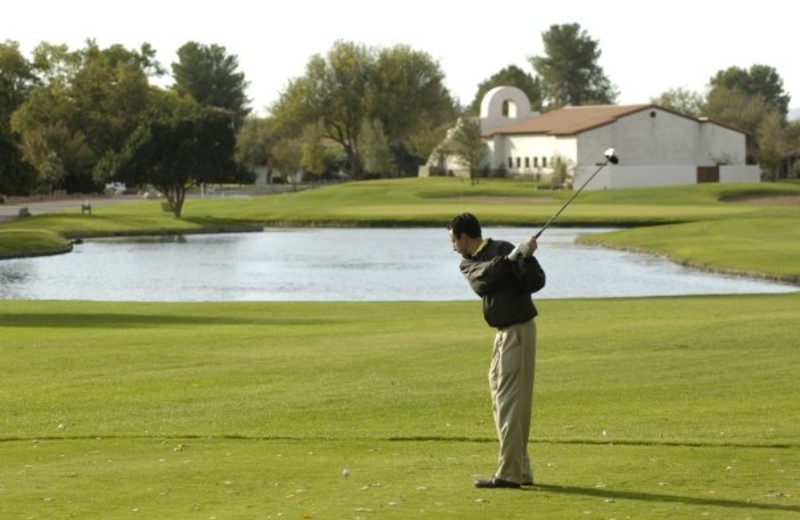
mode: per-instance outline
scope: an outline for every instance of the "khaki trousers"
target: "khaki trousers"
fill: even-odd
[[[536,334],[536,326],[533,320],[497,330],[494,342],[492,360],[489,371],[489,382],[493,415],[500,447],[498,461],[499,466],[494,477],[513,482],[520,483],[533,481],[533,475],[527,449],[533,400],[533,390],[535,366]]]

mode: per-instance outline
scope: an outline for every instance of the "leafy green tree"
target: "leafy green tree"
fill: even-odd
[[[351,42],[337,41],[325,57],[317,54],[311,57],[306,67],[305,75],[290,81],[286,89],[270,110],[278,125],[286,135],[300,136],[305,125],[320,123],[324,137],[340,145],[346,155],[350,170],[357,179],[363,175],[363,163],[359,153],[359,145],[361,126],[367,112],[366,102],[370,61],[370,54],[366,47]]]
[[[574,164],[572,160],[559,154],[553,157],[552,166],[552,177],[551,181],[554,188],[559,189],[563,188],[567,184],[571,185],[574,179]]]
[[[791,96],[784,91],[782,78],[773,67],[756,64],[747,69],[734,66],[719,71],[710,79],[709,84],[711,94],[717,89],[738,90],[750,96],[757,96],[768,106],[775,110],[785,119],[787,115]]]
[[[543,102],[542,86],[539,78],[533,76],[514,65],[510,65],[501,70],[479,84],[476,95],[468,109],[468,113],[475,116],[479,116],[482,101],[485,94],[493,88],[501,86],[513,86],[518,88],[526,94],[531,104],[532,110],[541,111]]]
[[[680,113],[698,117],[703,115],[705,103],[705,97],[700,93],[682,87],[668,90],[664,92],[659,96],[651,99],[651,103]]]
[[[411,142],[418,132],[424,132],[430,121],[436,124],[451,123],[459,116],[457,104],[444,85],[444,73],[428,53],[417,51],[404,44],[378,50],[370,80],[368,118],[373,128],[377,128],[373,122],[378,120],[390,151],[393,156],[391,170],[399,173],[416,175],[419,165],[423,164],[428,154],[416,155]],[[387,172],[388,164],[382,167]]]
[[[0,42],[0,194],[21,195],[29,193],[35,186],[37,178],[36,171],[23,158],[19,137],[11,130],[11,116],[26,99],[38,81],[31,63],[20,53],[18,43],[10,40],[4,43]]]
[[[772,181],[777,181],[779,177],[783,158],[789,153],[789,146],[786,142],[787,134],[784,127],[785,126],[784,119],[777,111],[773,110],[768,112],[759,124],[757,131],[758,141],[757,160],[763,172],[767,174]]]
[[[234,161],[235,137],[230,124],[230,112],[199,106],[192,102],[176,99],[170,111],[157,110],[144,119],[130,137],[120,153],[106,157],[103,166],[117,179],[132,185],[150,184],[165,196],[176,218],[180,218],[187,191],[198,184],[222,182],[238,179],[239,172]]]
[[[174,87],[179,93],[191,95],[201,105],[221,108],[232,111],[234,126],[238,129],[251,111],[249,107],[250,100],[246,96],[247,83],[244,73],[238,71],[239,65],[237,56],[228,54],[225,47],[214,44],[207,46],[190,40],[177,51],[178,61],[171,64],[174,81]]]
[[[542,39],[544,44],[545,56],[535,56],[529,59],[541,82],[543,97],[548,109],[558,108],[567,105],[613,104],[616,100],[618,93],[598,63],[601,53],[598,42],[592,39],[576,22],[572,24],[552,25],[549,30],[542,33]]]
[[[10,130],[10,120],[13,113],[27,98],[30,92],[36,85],[38,81],[31,63],[20,53],[18,42],[8,41],[0,44],[0,129]]]
[[[303,155],[303,143],[301,138],[297,137],[285,137],[278,140],[275,145],[273,151],[273,163],[277,169],[281,172],[283,178],[291,184],[293,188],[297,186],[298,176],[302,167]]]
[[[312,172],[322,175],[328,173],[333,169],[335,161],[325,144],[320,125],[314,124],[308,124],[303,130],[301,141],[302,156],[301,163],[303,168],[308,172]]]
[[[24,103],[12,115],[12,127],[21,137],[23,143],[41,142],[52,143],[68,141],[41,139],[55,128],[70,135],[70,140],[83,139],[96,161],[106,154],[121,148],[138,123],[140,117],[150,107],[152,90],[148,78],[159,73],[160,68],[154,60],[154,50],[146,43],[138,50],[128,50],[118,45],[101,50],[92,40],[88,40],[85,48],[72,52],[65,46],[54,46],[42,42],[34,52],[34,66],[42,78],[42,84],[32,90]],[[52,149],[50,153],[25,151],[26,157],[31,153],[44,156],[56,155],[61,165],[69,163],[78,168],[64,171],[63,186],[70,192],[86,192],[98,189],[93,173],[95,162],[77,161],[59,155],[64,149]],[[40,160],[32,161],[41,165],[58,163],[50,158],[46,164]]]
[[[747,159],[749,163],[755,163],[757,159],[759,143],[758,130],[761,123],[774,109],[761,96],[748,94],[740,89],[719,86],[709,92],[705,108],[705,115],[713,120],[727,124],[749,134],[749,138],[747,142]]]
[[[34,190],[38,181],[38,173],[32,165],[23,159],[19,144],[10,132],[0,129],[0,195],[28,195]]]
[[[800,120],[791,120],[786,123],[784,136],[785,140],[787,157],[786,171],[785,172],[789,178],[800,178],[800,153]]]
[[[38,127],[25,135],[24,144],[27,160],[41,173],[40,181],[48,191],[64,189],[65,180],[69,174],[83,173],[88,174],[96,159],[93,153],[86,143],[84,135],[79,131],[73,131],[61,122],[56,122],[46,126]]]
[[[160,70],[157,64],[153,64],[154,50],[147,44],[143,44],[139,51],[129,50],[117,44],[101,50],[93,41],[88,41],[86,47],[80,51],[82,63],[71,79],[70,95],[77,108],[71,126],[87,135],[87,141],[95,154],[100,157],[106,150],[116,150],[122,147],[127,138],[137,125],[140,117],[150,106],[151,100],[150,74],[154,69]]]
[[[427,54],[414,51],[403,45],[381,50],[372,49],[351,42],[337,41],[326,56],[313,55],[307,64],[305,75],[291,80],[287,88],[270,109],[280,128],[287,135],[300,136],[307,124],[320,124],[323,138],[339,145],[347,159],[347,169],[357,179],[364,175],[363,148],[360,143],[365,122],[380,121],[382,130],[395,157],[395,164],[400,167],[398,158],[407,158],[416,134],[427,130],[428,126],[444,120],[452,121],[456,113],[455,103],[443,85],[443,76],[438,66]],[[424,162],[424,157],[414,157],[417,165]],[[412,162],[403,159],[403,165]]]
[[[362,124],[361,156],[363,157],[365,170],[371,172],[378,174],[393,174],[396,170],[396,166],[392,152],[380,121],[371,121],[364,120]]]
[[[445,139],[452,125],[452,121],[438,123],[427,118],[414,135],[410,137],[408,145],[409,152],[413,154],[417,157],[429,158],[434,151]]]
[[[270,165],[271,153],[276,137],[272,126],[272,121],[266,118],[247,117],[237,132],[236,141],[235,160],[240,164],[246,167],[251,166],[260,166],[267,167],[268,183],[270,175]]]
[[[479,181],[480,169],[487,152],[487,147],[481,137],[481,127],[478,118],[459,118],[455,131],[451,135],[451,139],[448,148],[459,160],[467,166],[470,174],[471,184],[477,184]]]
[[[390,145],[405,143],[424,123],[425,119],[453,121],[457,115],[456,104],[444,85],[444,75],[439,66],[428,53],[417,51],[404,44],[391,47],[379,49],[370,70],[368,97],[368,116],[371,121],[379,121]]]

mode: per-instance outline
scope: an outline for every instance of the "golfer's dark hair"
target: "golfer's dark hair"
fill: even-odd
[[[460,238],[464,233],[473,238],[482,238],[482,233],[481,226],[477,218],[470,213],[464,213],[454,217],[447,225],[447,229],[451,230],[456,237]]]

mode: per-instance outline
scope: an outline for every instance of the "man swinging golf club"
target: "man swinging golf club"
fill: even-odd
[[[465,213],[453,218],[448,225],[452,246],[463,258],[459,267],[472,288],[483,300],[483,314],[486,322],[496,329],[489,378],[493,416],[500,445],[498,469],[491,478],[476,481],[475,486],[481,488],[515,488],[533,484],[533,473],[527,451],[532,407],[536,334],[534,318],[537,312],[530,295],[545,286],[545,274],[533,254],[537,248],[536,237],[531,238],[515,247],[509,242],[483,238],[480,223],[474,215]]]
[[[466,213],[454,217],[447,226],[453,250],[462,255],[460,269],[472,288],[483,299],[483,315],[487,324],[496,329],[489,373],[489,382],[493,416],[499,443],[498,468],[490,478],[477,480],[474,485],[479,488],[517,488],[534,483],[534,476],[527,450],[533,399],[533,388],[535,368],[536,334],[535,318],[538,312],[530,296],[545,286],[545,273],[534,255],[538,246],[537,239],[607,163],[619,163],[612,148],[605,151],[606,159],[581,187],[571,196],[534,236],[514,247],[511,243],[482,237],[481,225],[474,215]]]

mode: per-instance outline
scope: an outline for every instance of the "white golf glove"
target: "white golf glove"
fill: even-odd
[[[526,256],[528,252],[530,247],[526,241],[517,245],[507,257],[511,261],[515,261]]]

